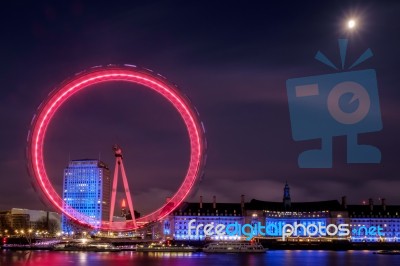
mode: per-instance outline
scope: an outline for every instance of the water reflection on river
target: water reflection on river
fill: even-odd
[[[0,265],[13,265],[58,266],[69,265],[92,266],[122,266],[129,265],[162,266],[206,266],[221,265],[226,266],[247,265],[252,266],[269,265],[278,266],[283,265],[287,266],[298,265],[348,265],[361,266],[376,265],[389,266],[400,265],[400,256],[382,255],[377,255],[370,251],[270,251],[264,254],[216,254],[194,253],[160,253],[122,252],[106,253],[84,252],[66,252],[44,251],[6,251],[4,250],[0,252]]]

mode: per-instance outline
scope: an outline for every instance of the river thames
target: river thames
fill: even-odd
[[[0,265],[25,265],[48,266],[79,265],[82,266],[115,266],[134,265],[157,266],[203,266],[224,265],[228,266],[243,265],[256,266],[263,265],[284,266],[305,265],[350,265],[359,266],[378,265],[387,266],[400,265],[400,256],[382,255],[373,254],[373,251],[286,251],[279,250],[275,251],[268,251],[264,254],[216,254],[194,253],[162,253],[120,252],[112,253],[78,252],[33,251],[9,251],[1,250]]]

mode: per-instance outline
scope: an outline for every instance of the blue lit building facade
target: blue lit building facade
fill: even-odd
[[[102,220],[108,220],[110,213],[110,194],[111,184],[109,168],[102,162],[98,160],[76,160],[70,161],[68,167],[64,170],[63,189],[64,209],[72,209],[90,218],[91,224],[101,223]],[[62,229],[64,233],[71,233],[77,230],[78,227],[64,215],[62,215]]]
[[[293,235],[286,239],[291,240],[300,240],[305,237],[305,228],[310,228],[310,232],[313,234],[313,238],[318,238],[325,237],[326,232],[323,230],[317,230],[314,228],[318,227],[325,228],[328,224],[333,224],[337,225],[345,223],[349,223],[346,213],[342,211],[342,207],[337,200],[310,202],[292,202],[291,199],[289,186],[286,182],[284,189],[282,202],[273,202],[256,200],[254,199],[245,204],[246,211],[246,215],[251,218],[252,224],[259,222],[263,223],[268,230],[265,238],[281,238],[284,226],[286,225],[297,226],[297,230],[293,232]],[[339,238],[341,236],[335,236],[335,238]]]
[[[282,236],[283,229],[285,225],[298,226],[298,228],[288,240],[289,241],[299,241],[304,238],[310,239],[310,237],[305,235],[306,233],[304,229],[310,227],[310,232],[314,234],[311,238],[316,239],[326,238],[324,240],[335,238],[346,238],[342,236],[326,237],[326,231],[315,230],[316,227],[324,228],[330,224],[338,226],[341,224],[349,224],[349,219],[346,212],[342,210],[340,203],[336,200],[312,202],[296,202],[283,204],[279,202],[273,202],[261,201],[253,199],[248,203],[246,203],[246,213],[248,217],[251,217],[252,223],[258,222],[265,223],[265,227],[269,229],[268,234],[265,238],[281,238]]]
[[[209,237],[205,236],[203,230],[199,230],[198,234],[196,234],[196,230],[192,229],[189,234],[189,222],[193,219],[197,221],[191,224],[195,227],[201,224],[222,224],[226,225],[234,223],[238,223],[243,224],[244,220],[243,212],[244,202],[242,204],[228,203],[216,203],[216,199],[214,196],[213,203],[202,203],[202,197],[199,203],[184,203],[171,215],[166,219],[162,221],[162,234],[166,239],[185,240],[201,241],[209,239],[212,240],[231,240],[238,239],[238,237],[232,236],[228,236],[220,237],[216,235]],[[215,232],[213,228],[211,232]]]
[[[336,241],[341,240],[353,242],[400,242],[400,206],[392,205],[387,206],[384,198],[379,205],[374,205],[371,198],[369,204],[359,205],[346,205],[346,197],[342,197],[342,202],[335,200],[308,202],[291,202],[289,185],[285,184],[282,202],[261,201],[253,199],[249,202],[244,202],[244,195],[239,203],[216,203],[215,196],[212,203],[203,203],[201,197],[199,203],[184,203],[171,215],[161,223],[161,234],[165,239],[186,240],[245,240],[244,235],[218,237],[214,234],[210,237],[204,236],[204,230],[200,230],[198,237],[193,226],[189,235],[189,221],[196,220],[192,225],[196,226],[200,224],[233,224],[237,223],[242,225],[246,224],[262,226],[267,234],[260,238],[282,241],[282,230],[285,225],[300,225],[295,233],[284,241]],[[316,226],[325,227],[332,224],[337,227],[346,223],[350,233],[346,235],[337,234],[332,236],[327,235],[325,230],[321,232],[313,230]],[[367,232],[370,227],[380,228],[381,235],[375,233],[370,236]],[[305,235],[303,228],[311,228],[312,236]]]
[[[351,242],[400,242],[400,206],[392,205],[386,205],[386,199],[381,199],[380,205],[374,205],[373,200],[369,198],[369,203],[362,205],[351,205],[345,206],[349,216],[351,229]],[[384,236],[371,236],[366,234],[366,230],[362,230],[362,228],[368,228],[372,226],[378,226],[382,227]]]

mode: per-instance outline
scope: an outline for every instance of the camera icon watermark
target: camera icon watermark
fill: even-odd
[[[370,145],[359,145],[357,139],[360,133],[376,132],[382,130],[382,124],[377,83],[375,70],[370,69],[355,71],[348,71],[330,74],[297,78],[287,80],[286,84],[293,140],[297,141],[317,139],[321,139],[321,149],[304,151],[299,155],[298,164],[300,168],[332,168],[332,137],[337,136],[347,136],[347,163],[381,163],[381,154],[379,149]],[[344,70],[347,40],[340,38],[339,43],[342,65]],[[318,52],[315,58],[337,70],[337,68],[331,61],[320,52]],[[360,57],[349,69],[359,64],[373,55],[369,48]]]

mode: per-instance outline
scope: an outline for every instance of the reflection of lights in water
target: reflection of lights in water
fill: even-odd
[[[192,257],[199,256],[202,254],[200,253],[182,252],[140,252],[137,254],[140,254],[142,256],[154,257],[159,258],[178,257]]]
[[[87,259],[88,253],[84,252],[80,252],[79,255],[79,261],[82,262],[87,262]]]

